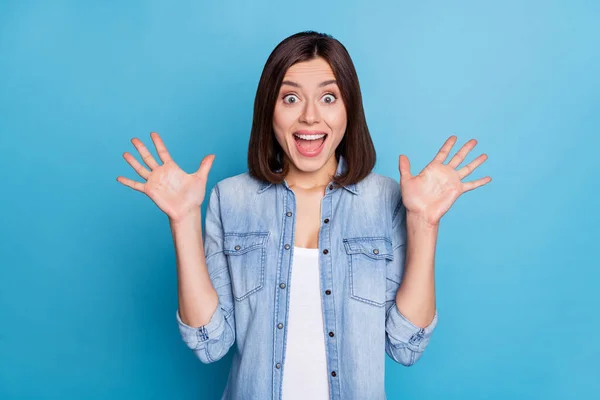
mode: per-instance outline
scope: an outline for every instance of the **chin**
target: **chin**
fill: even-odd
[[[294,164],[297,169],[303,172],[314,172],[318,171],[326,165],[330,157],[324,148],[323,151],[318,155],[314,157],[305,157],[300,154],[296,152],[294,155],[294,158],[288,157],[290,161]]]

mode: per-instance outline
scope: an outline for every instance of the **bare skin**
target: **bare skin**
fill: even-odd
[[[325,190],[337,168],[335,150],[345,134],[346,124],[346,111],[332,71],[327,62],[320,57],[309,61],[296,64],[287,71],[275,108],[273,126],[276,138],[285,152],[284,157],[290,167],[286,180],[296,196],[297,213],[296,218],[295,247],[318,248],[318,237],[320,226],[320,206]],[[407,210],[407,251],[404,275],[396,297],[396,304],[400,312],[416,325],[426,327],[432,320],[435,310],[434,260],[439,221],[460,195],[491,182],[490,176],[469,182],[461,182],[488,158],[484,153],[463,167],[458,167],[477,143],[474,139],[466,143],[448,163],[444,164],[457,138],[452,135],[444,144],[434,159],[417,175],[411,175],[409,159],[403,154],[399,159],[400,184],[404,204]],[[207,155],[196,172],[188,174],[181,170],[172,159],[157,133],[151,135],[163,165],[159,165],[139,139],[131,139],[148,168],[142,165],[129,153],[124,153],[124,158],[146,182],[141,183],[119,176],[117,181],[150,197],[169,218],[176,250],[178,283],[179,312],[183,322],[195,328],[207,324],[218,306],[218,296],[209,278],[202,239],[200,207],[205,198],[207,177],[215,155]],[[296,148],[293,134],[298,130],[327,133],[322,153],[314,157],[304,157]]]
[[[311,60],[295,64],[289,68],[284,77],[274,112],[273,127],[277,141],[284,150],[284,158],[289,164],[289,171],[285,179],[296,196],[296,211],[295,246],[306,248],[318,248],[318,237],[320,226],[320,206],[325,190],[337,168],[337,161],[335,157],[335,150],[343,138],[347,124],[347,114],[335,76],[329,64],[321,56]],[[296,148],[293,133],[301,130],[306,131],[323,132],[327,134],[323,151],[315,157],[305,157]]]
[[[153,131],[151,137],[160,159],[164,163],[160,166],[143,143],[137,137],[131,140],[148,168],[141,164],[127,151],[122,155],[129,164],[146,182],[142,183],[120,176],[116,180],[124,185],[147,195],[169,218],[175,248],[177,264],[179,313],[183,323],[195,327],[199,327],[208,323],[218,305],[218,296],[209,277],[205,256],[201,227],[201,218],[200,207],[205,197],[207,177],[215,156],[210,154],[203,159],[198,170],[190,175],[184,172],[172,159],[159,135]]]
[[[320,203],[326,187],[337,167],[334,155],[335,149],[342,139],[346,128],[346,112],[332,71],[325,59],[317,58],[312,60],[296,64],[287,71],[275,109],[273,126],[276,138],[284,151],[290,167],[286,180],[296,195],[297,211],[296,246],[301,247],[317,248],[320,222]],[[417,175],[411,175],[409,159],[403,154],[399,159],[400,184],[404,203],[407,210],[407,251],[404,275],[396,297],[396,304],[400,312],[417,326],[424,327],[431,323],[436,310],[434,268],[439,221],[461,194],[491,182],[490,176],[469,182],[461,182],[488,158],[486,154],[481,155],[464,167],[459,166],[477,142],[473,139],[467,142],[448,163],[444,164],[456,140],[456,136],[451,136],[446,141],[432,162]],[[299,130],[305,130],[329,133],[323,151],[317,157],[306,157],[299,153],[295,145],[293,133]]]
[[[296,220],[294,245],[298,247],[307,248],[318,248],[318,238],[320,227],[320,204],[325,192],[325,186],[318,186],[308,189],[293,186],[290,188],[294,191],[297,206],[296,211]]]

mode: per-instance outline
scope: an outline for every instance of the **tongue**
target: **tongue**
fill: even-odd
[[[308,151],[314,151],[322,144],[325,139],[325,137],[323,137],[323,138],[315,140],[306,140],[298,138],[296,138],[297,142],[298,142],[299,146]]]

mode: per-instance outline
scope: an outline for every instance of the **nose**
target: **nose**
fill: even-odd
[[[311,101],[307,101],[302,111],[302,115],[300,116],[300,120],[308,124],[312,124],[320,121],[320,115],[318,107]]]

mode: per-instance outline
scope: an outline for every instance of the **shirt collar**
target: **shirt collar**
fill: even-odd
[[[347,169],[347,164],[345,158],[340,154],[337,167],[335,174],[337,176],[343,174]],[[258,190],[259,193],[261,193],[271,186],[273,184],[267,181],[262,181]],[[347,190],[354,194],[358,194],[357,184],[351,184],[346,186],[342,186]],[[284,180],[284,183],[287,187],[287,184]]]

